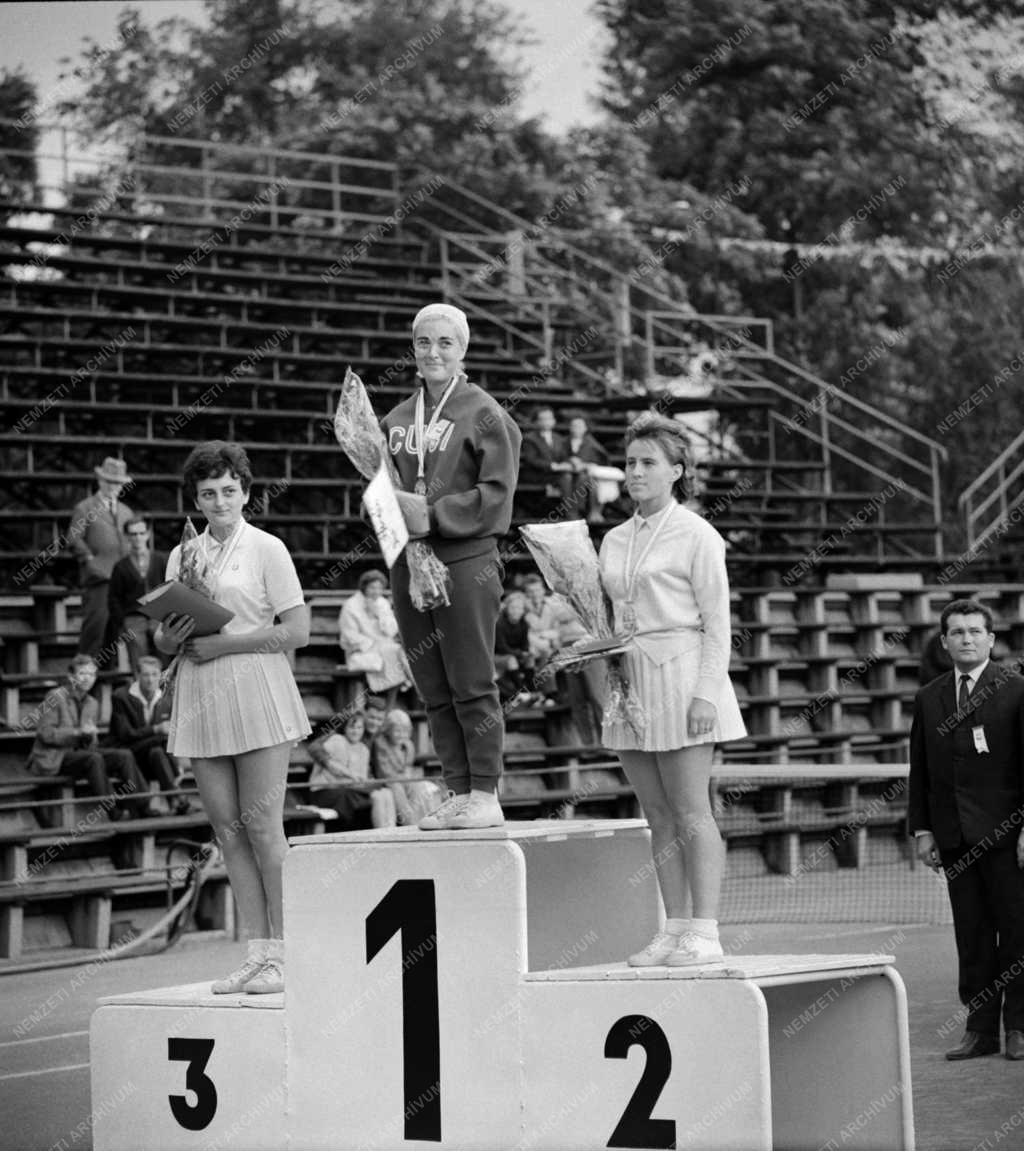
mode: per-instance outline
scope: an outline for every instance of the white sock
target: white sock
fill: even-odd
[[[471,796],[475,795],[485,799],[492,800],[497,798],[496,791],[488,789],[473,788],[470,793]]]
[[[718,939],[718,923],[717,919],[709,919],[695,918],[690,921],[690,928],[697,933],[705,937],[716,940]]]
[[[689,928],[692,921],[685,918],[667,918],[664,930],[666,933],[679,936]]]

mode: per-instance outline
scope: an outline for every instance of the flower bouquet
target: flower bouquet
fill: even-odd
[[[349,367],[346,371],[334,419],[334,430],[337,441],[361,475],[368,480],[377,474],[383,459],[395,489],[402,490],[402,485],[378,421],[374,413],[365,388],[359,376]],[[422,540],[410,540],[405,549],[410,573],[409,595],[414,607],[424,611],[450,604],[450,576],[447,568],[430,546]]]
[[[190,517],[186,517],[180,542],[179,567],[177,580],[192,590],[212,600],[213,596],[208,580],[207,562],[198,535]],[[166,690],[173,688],[178,669],[183,658],[183,653],[180,649],[161,675],[161,687]]]
[[[519,530],[550,589],[565,598],[593,640],[589,642],[579,641],[549,663],[553,670],[573,670],[592,659],[607,659],[609,691],[605,707],[606,717],[628,724],[638,738],[642,737],[645,720],[644,712],[623,669],[621,657],[629,647],[631,636],[617,636],[613,633],[611,604],[601,582],[598,559],[585,521],[577,520],[566,522],[524,525]]]

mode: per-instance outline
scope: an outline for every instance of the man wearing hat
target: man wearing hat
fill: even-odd
[[[70,549],[77,559],[79,567],[79,585],[82,590],[83,619],[78,648],[79,653],[92,655],[101,668],[112,658],[114,636],[108,635],[108,591],[113,566],[129,550],[124,528],[133,515],[132,509],[118,500],[122,490],[133,482],[122,459],[108,456],[95,470],[99,491],[76,504],[67,536]]]

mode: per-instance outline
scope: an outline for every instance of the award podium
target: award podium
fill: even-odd
[[[212,996],[206,983],[102,999],[92,1019],[91,1040],[95,1151],[209,1149],[384,1151],[430,1146],[457,1151],[591,1151],[607,1147],[748,1151],[836,1148],[913,1149],[906,994],[890,957],[877,955],[726,956],[724,963],[686,968],[628,968],[623,957],[645,945],[658,927],[660,905],[644,820],[537,820],[487,830],[425,833],[409,828],[312,836],[295,840],[285,863],[286,993],[272,996]]]

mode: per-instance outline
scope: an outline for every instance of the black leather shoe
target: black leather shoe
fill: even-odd
[[[1016,1030],[1011,1030],[1006,1033],[1005,1040],[1005,1058],[1009,1060],[1016,1061],[1024,1060],[1024,1031]]]
[[[945,1053],[946,1060],[953,1061],[959,1061],[998,1053],[1000,1049],[999,1037],[967,1030],[959,1046]],[[1012,1034],[1021,1035],[1022,1049],[1024,1051],[1024,1035],[1017,1032]]]

